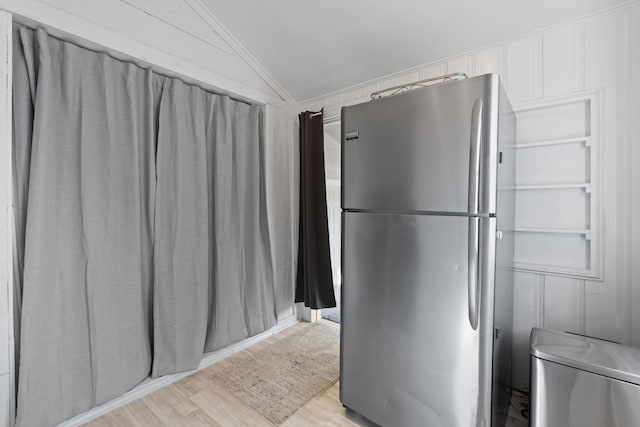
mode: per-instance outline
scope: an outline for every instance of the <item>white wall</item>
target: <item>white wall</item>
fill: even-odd
[[[640,171],[636,166],[640,160],[639,91],[638,78],[640,74],[640,5],[633,3],[617,9],[606,11],[482,49],[387,76],[301,103],[297,109],[317,111],[324,106],[326,115],[338,114],[341,106],[367,101],[371,92],[404,83],[462,70],[471,76],[492,72],[499,72],[514,107],[563,95],[586,93],[591,90],[601,90],[600,138],[599,142],[600,180],[603,268],[600,281],[533,271],[517,271],[514,286],[514,385],[523,388],[528,386],[528,337],[531,327],[536,326],[575,332],[640,346],[640,262],[640,227],[633,219],[640,218]]]
[[[13,328],[9,302],[12,298],[11,288],[6,285],[13,282],[11,249],[13,244],[11,229],[10,205],[11,201],[11,132],[11,116],[10,111],[11,99],[11,69],[9,62],[11,51],[10,37],[8,36],[11,25],[11,15],[0,11],[0,72],[0,76],[7,76],[0,84],[0,425],[8,425],[12,411],[10,406],[13,400],[10,396],[12,377],[10,373],[12,369],[13,341]]]
[[[330,252],[332,275],[334,288],[341,285],[341,277],[342,275],[341,266],[341,199],[340,195],[341,189],[339,180],[331,179],[327,179],[326,186],[327,212]],[[337,299],[341,295],[336,295]]]
[[[622,172],[625,177],[622,192],[626,214],[622,226],[622,231],[626,237],[625,244],[630,253],[629,280],[632,297],[630,301],[632,315],[631,342],[636,346],[640,346],[640,292],[640,240],[640,190],[640,158],[640,97],[640,55],[637,54],[640,50],[640,7],[634,7],[626,16],[628,29],[627,50],[636,54],[629,57],[629,66],[624,76],[626,86],[629,90],[624,93],[624,121],[629,125],[625,127],[623,150],[620,157],[624,160]]]
[[[11,13],[17,21],[41,24],[54,34],[73,39],[98,49],[105,49],[116,56],[132,58],[143,65],[149,65],[166,74],[178,76],[207,88],[264,105],[266,113],[267,197],[275,278],[277,282],[277,307],[279,321],[295,314],[293,303],[294,256],[297,245],[297,229],[295,219],[298,206],[296,177],[297,157],[293,141],[293,113],[295,104],[290,96],[233,37],[198,0],[165,0],[161,2],[152,0],[0,0],[0,57],[4,59],[0,72],[5,76],[7,61],[11,56],[6,45],[11,33]],[[8,378],[5,360],[12,352],[12,336],[7,298],[10,294],[10,252],[11,242],[9,216],[10,155],[10,130],[5,119],[5,104],[10,101],[4,87],[0,88],[0,426],[9,424]]]

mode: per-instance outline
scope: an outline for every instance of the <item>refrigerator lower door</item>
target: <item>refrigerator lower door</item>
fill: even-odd
[[[483,399],[491,380],[490,356],[482,349],[491,349],[492,337],[482,333],[482,326],[474,330],[470,322],[469,281],[470,249],[469,244],[470,218],[461,216],[401,215],[343,212],[343,288],[341,360],[341,401],[347,407],[384,426],[455,426],[490,425],[491,409]],[[477,219],[489,222],[495,219]]]

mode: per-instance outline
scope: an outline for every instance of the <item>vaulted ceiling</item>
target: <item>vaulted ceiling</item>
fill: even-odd
[[[305,100],[388,74],[475,49],[626,2],[627,0],[367,0],[201,0],[221,22],[280,83],[297,101]]]

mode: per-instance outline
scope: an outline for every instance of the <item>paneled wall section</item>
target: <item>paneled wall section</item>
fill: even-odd
[[[639,256],[638,227],[631,219],[631,206],[638,212],[639,200],[637,192],[639,176],[630,163],[632,158],[639,159],[637,113],[640,7],[635,3],[600,13],[459,56],[428,64],[301,103],[299,110],[318,110],[324,106],[326,116],[337,116],[341,106],[368,101],[371,92],[404,83],[460,70],[471,76],[492,72],[499,72],[514,108],[533,102],[566,95],[597,92],[601,94],[599,117],[600,212],[602,231],[603,270],[600,275],[603,280],[592,280],[537,271],[516,271],[514,287],[514,387],[528,388],[528,340],[531,327],[536,326],[580,333],[625,343],[639,344],[638,329],[640,318],[632,309],[632,295],[640,303],[640,287],[638,267],[631,265],[631,249]],[[550,205],[545,207],[561,219],[566,213]],[[630,76],[632,64],[635,68],[635,80]],[[630,93],[635,87],[636,98]]]

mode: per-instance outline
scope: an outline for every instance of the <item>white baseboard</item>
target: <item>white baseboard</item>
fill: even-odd
[[[158,378],[148,378],[143,381],[134,388],[121,396],[74,417],[58,425],[58,427],[66,427],[77,426],[88,422],[104,414],[144,396],[162,387],[177,381],[211,365],[233,354],[243,350],[259,342],[264,340],[285,329],[299,322],[295,315],[293,315],[279,321],[276,326],[262,333],[239,342],[222,349],[209,353],[205,354],[197,370],[169,375]]]
[[[314,315],[313,311],[317,311],[309,308],[310,307],[305,307],[303,303],[297,303],[295,304],[297,316],[299,320],[310,322],[314,322],[317,321],[317,315]]]

